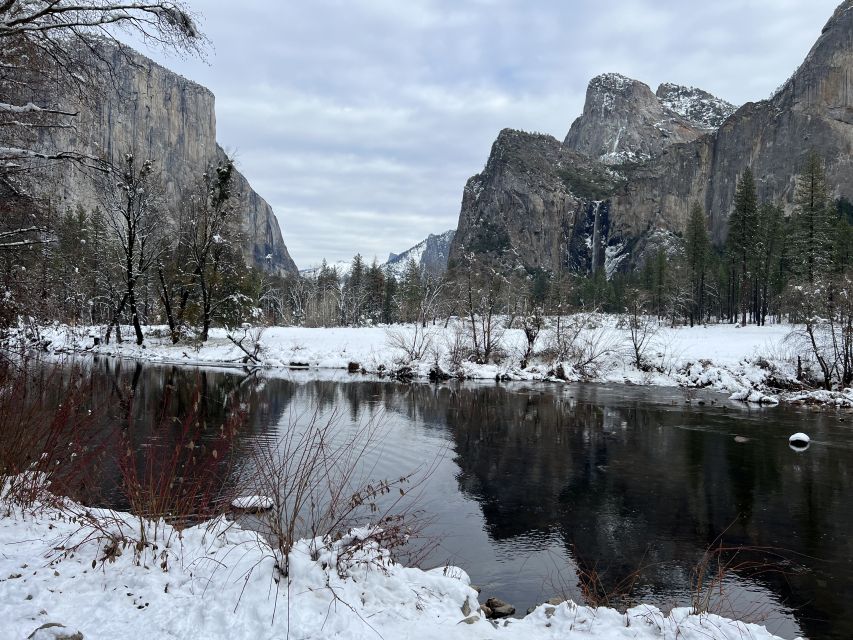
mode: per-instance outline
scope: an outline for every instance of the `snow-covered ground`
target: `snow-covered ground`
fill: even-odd
[[[164,327],[148,327],[145,344],[141,347],[129,341],[93,347],[93,336],[103,333],[103,328],[55,326],[43,329],[41,338],[52,352],[80,352],[142,359],[154,362],[194,365],[241,366],[247,363],[270,368],[297,367],[352,370],[389,375],[402,372],[416,378],[427,378],[432,370],[456,377],[472,379],[597,381],[601,382],[710,388],[730,395],[737,400],[776,404],[779,400],[853,406],[853,389],[835,393],[804,391],[796,380],[796,356],[790,340],[785,340],[793,328],[789,325],[748,326],[716,325],[689,327],[659,327],[644,349],[642,371],[635,366],[629,333],[616,316],[588,315],[583,317],[584,329],[578,334],[579,355],[558,360],[548,354],[556,328],[552,326],[542,330],[526,368],[520,367],[527,344],[522,329],[503,330],[497,359],[487,365],[454,358],[454,346],[466,341],[466,323],[459,321],[420,328],[415,326],[320,328],[288,327],[249,328],[230,332],[235,339],[242,341],[242,348],[229,339],[225,329],[213,329],[206,344],[187,339],[173,346]]]
[[[364,527],[333,543],[320,540],[301,540],[289,555],[289,576],[282,576],[283,557],[259,535],[224,517],[178,532],[163,523],[141,522],[130,514],[85,508],[70,502],[26,510],[4,501],[0,495],[0,637],[43,640],[80,633],[85,640],[204,638],[208,640],[254,638],[417,638],[530,640],[592,638],[774,639],[766,629],[709,614],[691,615],[690,609],[675,609],[667,614],[652,606],[640,605],[624,613],[604,608],[595,609],[570,603],[544,604],[522,619],[490,621],[481,614],[477,595],[463,569],[448,566],[425,570],[395,564]],[[544,330],[528,368],[519,366],[527,343],[520,329],[503,333],[500,363],[484,365],[453,361],[454,346],[463,336],[454,325],[429,327],[425,340],[416,326],[318,329],[287,327],[242,330],[232,334],[246,350],[239,348],[218,328],[204,346],[189,342],[172,346],[163,328],[149,328],[144,348],[131,343],[92,346],[97,329],[55,326],[42,331],[40,338],[52,352],[83,352],[183,364],[242,366],[248,350],[265,367],[307,366],[317,369],[345,370],[355,368],[391,374],[409,366],[414,376],[426,376],[434,369],[472,378],[545,379],[589,379],[637,384],[706,386],[754,401],[767,400],[766,386],[771,379],[785,380],[795,374],[786,341],[790,326],[747,327],[715,326],[660,330],[645,354],[647,372],[632,366],[627,332],[611,317],[587,317],[579,342],[599,355],[592,366],[553,362],[546,352],[553,336]],[[404,345],[423,351],[413,359]],[[826,401],[836,402],[840,394],[828,394]],[[137,544],[143,529],[148,543]]]
[[[28,510],[0,501],[0,625],[3,638],[44,640],[81,634],[85,640],[172,639],[236,640],[262,638],[416,639],[420,638],[525,640],[590,638],[767,640],[775,637],[761,627],[729,620],[710,614],[692,615],[688,609],[674,609],[668,616],[652,606],[637,606],[623,614],[611,609],[593,609],[568,602],[556,605],[543,604],[524,619],[492,623],[481,615],[476,593],[463,569],[444,566],[428,571],[396,565],[371,537],[371,529],[354,530],[337,543],[301,540],[289,554],[289,577],[280,575],[281,557],[258,535],[223,517],[178,533],[163,523],[141,522],[129,514],[90,509],[66,501],[65,505]],[[143,528],[148,543],[136,544]]]

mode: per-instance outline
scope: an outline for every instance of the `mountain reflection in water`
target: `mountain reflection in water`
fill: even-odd
[[[356,376],[301,372],[249,375],[234,371],[152,366],[103,359],[84,365],[90,384],[113,414],[131,410],[137,443],[160,435],[147,432],[165,387],[189,400],[196,383],[204,387],[204,410],[210,424],[221,423],[236,401],[249,414],[235,449],[236,463],[251,444],[271,440],[295,416],[317,407],[326,415],[338,412],[342,431],[378,415],[384,423],[383,441],[363,463],[378,478],[393,478],[434,463],[435,468],[419,489],[418,504],[429,522],[426,533],[439,541],[425,564],[456,563],[464,568],[487,597],[494,595],[514,604],[520,612],[557,594],[580,599],[577,571],[596,572],[606,593],[639,570],[633,598],[665,608],[690,605],[694,568],[714,542],[746,547],[736,560],[743,566],[727,576],[720,614],[747,617],[786,637],[853,638],[853,546],[849,532],[853,529],[852,486],[853,432],[845,414],[786,408],[749,408],[712,395],[681,390],[613,385],[483,384],[401,384]],[[787,436],[799,430],[811,435],[812,447],[800,454],[789,449]]]

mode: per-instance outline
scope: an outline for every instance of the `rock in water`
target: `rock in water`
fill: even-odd
[[[491,618],[503,618],[511,616],[515,613],[516,609],[511,605],[508,604],[497,598],[492,597],[487,600],[486,605],[491,611]]]
[[[273,508],[274,502],[272,498],[266,496],[254,495],[249,496],[242,496],[234,499],[231,504],[235,508],[250,513],[262,512]]]

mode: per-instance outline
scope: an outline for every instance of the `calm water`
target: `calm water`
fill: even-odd
[[[487,597],[494,595],[514,604],[520,612],[557,594],[581,599],[576,572],[597,570],[606,591],[640,570],[634,597],[666,608],[690,604],[691,572],[714,541],[765,549],[742,553],[737,562],[750,561],[728,575],[721,613],[761,622],[784,637],[853,638],[853,477],[853,414],[784,408],[749,409],[712,394],[688,394],[684,390],[622,386],[524,384],[402,384],[343,375],[324,379],[308,372],[283,373],[281,377],[249,376],[239,372],[158,367],[103,359],[86,367],[85,380],[112,414],[112,424],[132,424],[139,448],[158,435],[152,423],[165,388],[184,396],[179,405],[189,404],[189,389],[198,384],[206,390],[201,407],[213,425],[234,407],[234,398],[249,414],[235,449],[236,465],[250,446],[274,441],[296,416],[317,408],[325,415],[338,413],[341,434],[374,417],[382,420],[382,444],[363,462],[375,479],[392,478],[426,467],[434,468],[414,494],[429,523],[426,533],[439,542],[424,564],[434,566],[449,562],[463,567]],[[801,430],[812,436],[812,447],[800,454],[788,448],[787,436]]]

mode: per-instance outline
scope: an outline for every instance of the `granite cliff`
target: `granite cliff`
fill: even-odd
[[[608,274],[642,263],[649,247],[668,246],[683,232],[691,203],[697,201],[704,206],[714,242],[724,242],[738,176],[750,166],[756,177],[760,198],[780,203],[791,213],[795,181],[805,156],[813,149],[823,157],[834,196],[853,197],[853,0],[844,0],[831,17],[802,65],[771,98],[737,108],[699,89],[663,83],[654,94],[647,85],[613,73],[591,80],[583,113],[575,122],[562,143],[550,136],[507,130],[500,132],[483,171],[469,180],[464,190],[457,235],[451,248],[451,265],[473,253],[499,262],[505,269],[594,272],[603,268]]]
[[[674,144],[692,141],[716,128],[736,110],[734,106],[701,90],[663,83],[655,94],[646,84],[615,73],[599,75],[589,83],[583,114],[573,123],[565,140],[566,146],[612,166],[630,162],[642,162],[659,155],[666,148]]]
[[[103,68],[103,80],[90,97],[72,93],[57,95],[56,86],[32,84],[18,99],[43,104],[59,104],[77,111],[73,128],[39,130],[35,148],[69,150],[113,163],[129,151],[138,157],[153,160],[162,181],[167,203],[175,207],[182,194],[191,188],[207,165],[223,157],[224,152],[216,142],[214,95],[209,90],[170,71],[131,49],[102,41],[92,53],[83,52],[84,61]],[[245,255],[250,264],[275,273],[296,273],[297,269],[287,250],[275,214],[267,202],[253,190],[244,176],[237,171],[235,185],[246,238]],[[97,175],[72,163],[58,163],[34,174],[29,185],[31,193],[60,210],[81,205],[88,210],[98,205]]]

